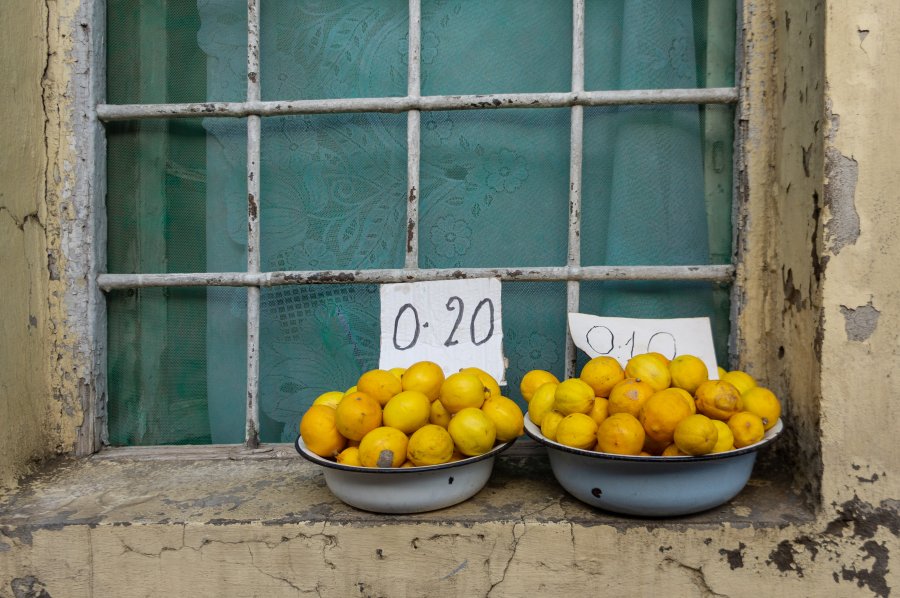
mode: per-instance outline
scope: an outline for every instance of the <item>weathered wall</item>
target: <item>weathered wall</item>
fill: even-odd
[[[746,198],[737,213],[744,231],[736,241],[742,257],[741,333],[733,347],[738,361],[784,396],[790,433],[778,449],[816,509],[812,523],[791,520],[761,527],[742,520],[727,525],[590,525],[569,523],[564,507],[556,521],[522,511],[520,520],[432,523],[342,523],[338,515],[299,522],[300,506],[286,503],[294,521],[231,520],[205,515],[204,508],[234,497],[184,496],[192,481],[139,496],[97,490],[99,514],[155,500],[187,512],[187,521],[169,521],[163,509],[109,525],[84,522],[6,529],[0,539],[0,595],[120,595],[294,595],[312,591],[324,595],[557,595],[605,586],[616,595],[715,595],[888,596],[900,584],[900,567],[889,565],[900,549],[900,491],[893,444],[900,423],[893,390],[897,373],[900,278],[894,273],[899,251],[900,127],[894,99],[900,96],[900,7],[892,0],[837,1],[743,0],[748,64],[739,124],[748,140],[738,161]],[[16,416],[0,423],[0,474],[10,476],[32,457],[72,448],[80,418],[80,372],[66,348],[78,340],[67,325],[66,285],[66,271],[59,244],[76,216],[67,211],[73,164],[68,80],[73,69],[68,47],[78,0],[0,6],[0,23],[14,35],[0,39],[4,69],[22,84],[0,92],[27,94],[15,119],[3,114],[0,249],[13,281],[0,287],[1,382],[21,390]],[[268,501],[288,500],[262,486],[243,490]],[[4,385],[0,410],[14,403]],[[23,444],[16,429],[34,430]],[[7,164],[19,164],[15,177],[7,174]],[[31,148],[37,163],[23,157]]]
[[[50,439],[46,431],[49,391],[48,266],[45,224],[48,216],[45,196],[48,155],[45,139],[45,119],[42,80],[47,58],[46,9],[41,2],[2,2],[0,8],[0,71],[5,77],[0,89],[0,188],[0,272],[3,278],[0,288],[0,444],[0,487],[7,486],[34,461],[50,452]]]

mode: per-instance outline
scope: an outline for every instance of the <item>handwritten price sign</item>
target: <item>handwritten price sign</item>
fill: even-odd
[[[645,319],[608,317],[576,313],[568,313],[569,328],[574,344],[591,358],[603,355],[613,356],[624,366],[633,355],[649,352],[658,352],[671,359],[679,355],[690,354],[702,359],[707,367],[710,378],[717,378],[717,364],[709,318]]]
[[[478,367],[486,371],[501,383],[505,383],[505,370],[502,350],[501,283],[497,278],[389,284],[381,285],[381,335],[380,368],[407,367],[416,361],[429,360],[439,364],[448,375],[465,367]]]

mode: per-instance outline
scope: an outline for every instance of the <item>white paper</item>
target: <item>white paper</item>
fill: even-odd
[[[381,286],[381,344],[379,368],[407,367],[417,361],[428,360],[440,365],[448,375],[466,367],[478,367],[491,375],[501,384],[505,384],[505,368],[502,350],[501,282],[493,278],[387,284]]]
[[[717,365],[711,327],[709,318],[648,319],[608,317],[577,313],[568,313],[569,331],[575,345],[591,358],[603,355],[615,357],[623,367],[633,355],[649,352],[658,352],[671,359],[679,355],[690,354],[699,358],[706,364],[710,379],[718,379]]]

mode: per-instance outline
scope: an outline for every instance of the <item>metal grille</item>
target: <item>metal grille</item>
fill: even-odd
[[[733,265],[647,266],[581,266],[581,217],[583,113],[585,106],[649,105],[656,104],[735,104],[739,100],[737,87],[690,89],[654,89],[611,91],[585,91],[585,0],[573,0],[571,91],[567,92],[432,96],[421,96],[421,0],[409,0],[408,87],[406,97],[389,97],[278,101],[260,101],[260,17],[258,0],[248,0],[247,89],[245,102],[159,104],[97,105],[97,117],[105,123],[134,119],[237,117],[247,118],[247,271],[152,274],[99,274],[98,285],[104,291],[131,288],[191,286],[247,287],[247,387],[245,441],[251,449],[259,445],[259,375],[261,287],[308,284],[363,284],[487,277],[497,277],[504,281],[567,281],[567,310],[578,312],[580,281],[626,280],[635,281],[669,280],[732,283],[734,276]],[[419,196],[421,111],[496,109],[566,108],[571,110],[568,240],[567,257],[565,267],[424,269],[419,267]],[[261,118],[274,116],[356,112],[407,113],[407,232],[405,266],[396,269],[285,271],[260,271],[260,213],[265,210],[265,198],[260,196]],[[565,360],[567,377],[574,373],[576,358],[571,339],[567,339]]]

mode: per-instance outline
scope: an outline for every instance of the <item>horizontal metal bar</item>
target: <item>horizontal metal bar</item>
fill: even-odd
[[[699,89],[658,89],[479,95],[326,99],[311,100],[223,102],[166,104],[98,104],[97,117],[106,122],[133,119],[211,117],[281,116],[286,115],[361,112],[403,112],[412,110],[429,111],[510,108],[556,108],[580,106],[671,104],[735,104],[739,95],[736,87]]]
[[[118,289],[156,287],[211,286],[238,287],[265,287],[304,284],[369,284],[492,277],[507,281],[586,281],[619,280],[642,281],[676,280],[730,283],[734,276],[734,267],[730,265],[689,265],[685,266],[591,266],[569,267],[503,268],[410,269],[336,270],[324,271],[282,271],[255,273],[237,272],[211,273],[111,274],[98,275],[98,284],[103,291]]]

